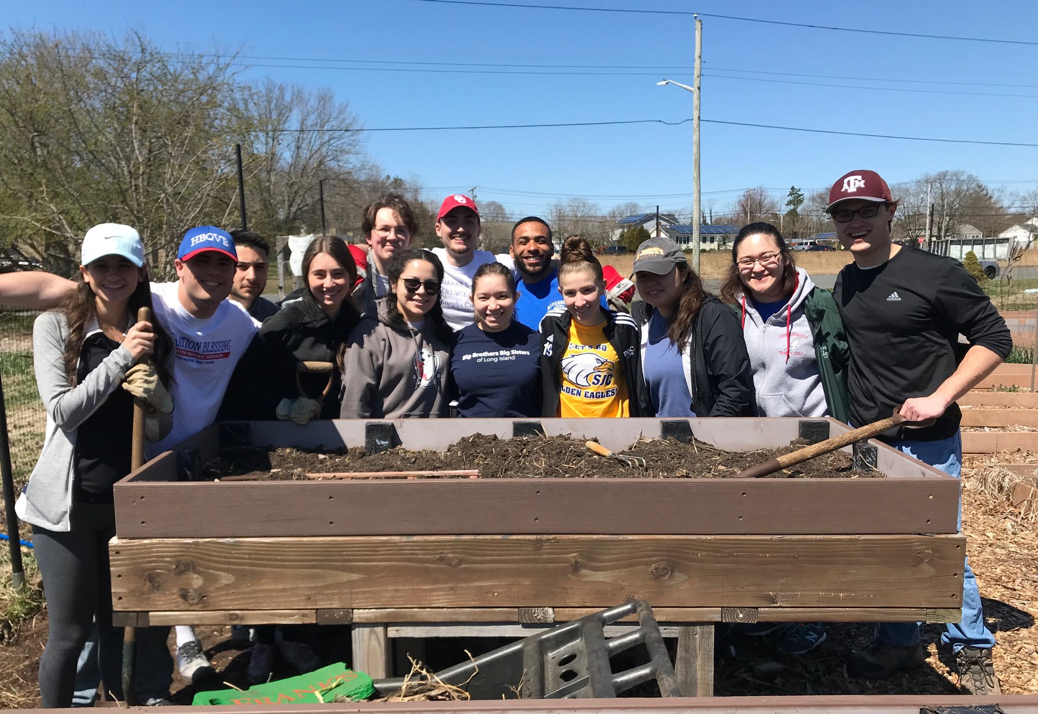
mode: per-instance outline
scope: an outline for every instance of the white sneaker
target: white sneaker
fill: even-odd
[[[193,683],[215,675],[215,670],[206,657],[202,650],[201,643],[197,640],[191,640],[178,647],[176,656],[178,668],[181,675]]]
[[[282,641],[280,644],[280,654],[283,659],[297,670],[301,674],[312,672],[320,667],[320,660],[316,655],[311,647],[305,643],[292,641]]]

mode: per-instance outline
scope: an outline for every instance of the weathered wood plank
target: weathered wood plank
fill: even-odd
[[[372,608],[353,610],[353,622],[370,624],[407,623],[495,623],[518,622],[518,608]]]
[[[714,625],[689,625],[678,628],[678,639],[675,666],[675,673],[682,692],[686,697],[708,697],[713,695],[714,665]]]
[[[256,625],[279,624],[317,624],[317,617],[314,610],[264,610],[242,611],[202,610],[200,611],[151,611],[147,613],[149,625]]]
[[[905,456],[880,449],[881,471],[899,466],[918,476],[880,479],[498,479],[372,482],[358,481],[276,481],[200,483],[124,483],[115,488],[117,532],[122,538],[185,537],[217,538],[287,536],[530,534],[665,534],[744,535],[955,533],[959,484]]]
[[[1024,392],[991,392],[971,391],[958,400],[959,405],[964,407],[975,406],[984,406],[989,407],[994,406],[1015,409],[1038,409],[1038,393]]]
[[[962,432],[963,454],[991,454],[1020,449],[1032,451],[1038,450],[1038,432]]]
[[[366,673],[374,679],[381,679],[390,676],[390,645],[387,635],[386,627],[381,625],[353,624],[351,632],[352,644],[352,669]]]
[[[110,547],[114,607],[119,610],[253,610],[275,605],[280,609],[419,607],[608,607],[634,596],[660,607],[726,606],[731,607],[955,607],[961,602],[964,540],[961,536],[477,536],[465,537],[424,537],[200,539],[113,539]]]
[[[961,426],[968,427],[998,427],[1015,426],[1038,427],[1038,409],[1033,410],[1023,409],[967,409],[962,410]]]

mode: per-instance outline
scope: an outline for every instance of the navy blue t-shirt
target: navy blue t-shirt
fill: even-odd
[[[539,360],[541,347],[540,334],[514,320],[505,330],[498,332],[485,332],[474,323],[456,333],[451,360],[451,376],[458,392],[458,416],[473,418],[511,417],[534,417],[540,414]]]
[[[782,300],[774,302],[765,302],[752,300],[752,303],[761,317],[763,323],[767,323],[771,316],[781,311],[788,304],[788,300]]]
[[[650,393],[650,397],[658,417],[695,417],[694,407],[686,378],[681,354],[668,335],[670,322],[657,312],[651,316],[648,326],[648,338],[644,355],[643,376]]]

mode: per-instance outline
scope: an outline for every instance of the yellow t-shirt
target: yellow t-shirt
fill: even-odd
[[[569,330],[569,343],[560,364],[562,388],[560,395],[559,416],[571,418],[625,417],[630,415],[630,407],[622,368],[617,353],[605,337],[603,325],[585,328],[572,319]]]

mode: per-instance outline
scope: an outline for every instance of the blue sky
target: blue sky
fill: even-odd
[[[691,17],[448,5],[410,0],[315,0],[300,3],[181,0],[175,3],[48,0],[6,4],[4,18],[11,27],[122,33],[138,29],[167,50],[240,50],[243,55],[308,58],[307,68],[253,67],[245,75],[331,88],[367,128],[383,127],[586,122],[639,119],[681,120],[692,116],[692,93],[655,84],[664,77],[692,84],[693,22]],[[1038,41],[1038,3],[1018,1],[978,5],[959,1],[844,5],[830,2],[681,2],[677,0],[560,0],[553,4],[703,12],[704,27],[702,119],[901,135],[1038,143],[1038,47],[855,34],[712,18],[713,13],[781,21],[920,33]],[[626,199],[690,212],[692,129],[688,123],[677,126],[649,124],[601,127],[366,134],[365,149],[388,173],[419,179],[432,199],[476,186],[479,199],[496,199],[514,214],[542,213],[553,200],[585,196],[605,209]],[[962,169],[1014,191],[1038,186],[1038,148],[961,145],[832,136],[702,123],[702,184],[704,208],[724,209],[746,187],[763,185],[784,196],[791,184],[810,190],[827,186],[848,170],[872,167],[893,184],[945,169]],[[320,69],[333,60],[361,60],[377,70]],[[386,71],[386,68],[453,69],[451,73]],[[822,77],[876,78],[873,82]],[[550,0],[517,0],[546,5]]]

